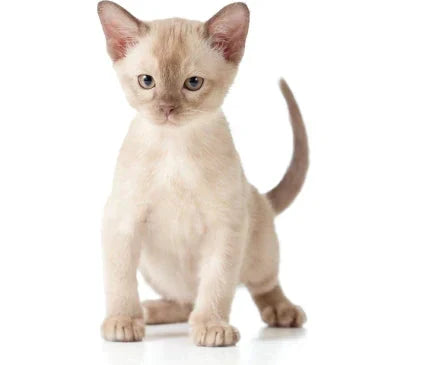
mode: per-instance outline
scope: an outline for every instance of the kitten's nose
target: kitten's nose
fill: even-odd
[[[164,113],[166,117],[168,117],[172,111],[176,108],[176,106],[171,104],[161,104],[159,105],[160,111]]]

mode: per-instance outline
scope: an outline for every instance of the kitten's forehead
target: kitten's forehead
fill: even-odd
[[[184,54],[185,51],[195,43],[203,40],[205,36],[205,28],[202,22],[188,20],[177,18],[171,19],[152,21],[150,28],[151,33],[154,38],[155,45],[154,52],[158,58],[162,58],[165,56],[172,56],[176,54]]]
[[[152,40],[152,52],[158,63],[161,75],[168,83],[173,81],[187,61],[193,59],[199,47],[203,41],[205,36],[205,28],[203,23],[196,21],[192,21],[174,18],[176,19],[159,20],[151,23],[150,29]]]

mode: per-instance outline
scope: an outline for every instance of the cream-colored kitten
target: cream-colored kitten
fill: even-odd
[[[194,343],[205,346],[233,346],[239,339],[239,331],[229,324],[230,309],[236,286],[241,282],[249,289],[264,321],[272,326],[287,327],[301,326],[305,320],[304,312],[285,297],[278,282],[279,251],[273,218],[291,203],[303,185],[308,163],[307,139],[301,116],[293,96],[285,82],[281,80],[281,90],[288,103],[294,134],[294,155],[290,167],[279,185],[263,196],[246,179],[225,118],[220,108],[234,77],[243,54],[249,19],[248,7],[242,3],[229,4],[205,23],[180,19],[172,19],[142,22],[113,2],[101,1],[98,10],[107,41],[108,50],[129,102],[137,111],[118,157],[112,192],[105,209],[102,238],[103,246],[107,316],[102,326],[102,336],[109,341],[138,341],[143,338],[145,324],[189,321]],[[137,288],[137,269],[162,299],[140,303]]]

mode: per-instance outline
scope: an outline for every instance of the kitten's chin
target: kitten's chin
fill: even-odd
[[[154,125],[164,127],[178,127],[187,124],[187,121],[185,121],[179,118],[174,117],[173,119],[172,117],[166,118],[162,117],[157,117],[150,115],[142,113],[140,113],[144,118],[146,121]]]

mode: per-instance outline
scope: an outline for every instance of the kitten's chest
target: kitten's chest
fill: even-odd
[[[203,178],[200,164],[195,160],[186,152],[182,150],[174,149],[172,150],[166,151],[157,159],[157,163],[153,166],[152,177],[152,188],[155,190],[162,190],[168,193],[185,190],[195,190]]]
[[[205,180],[199,164],[187,154],[177,151],[170,151],[160,158],[151,174],[148,193],[148,209],[147,224],[152,237],[156,238],[158,242],[164,241],[169,245],[177,245],[200,238],[205,232],[205,211],[204,202],[207,198],[207,190],[205,186]]]

